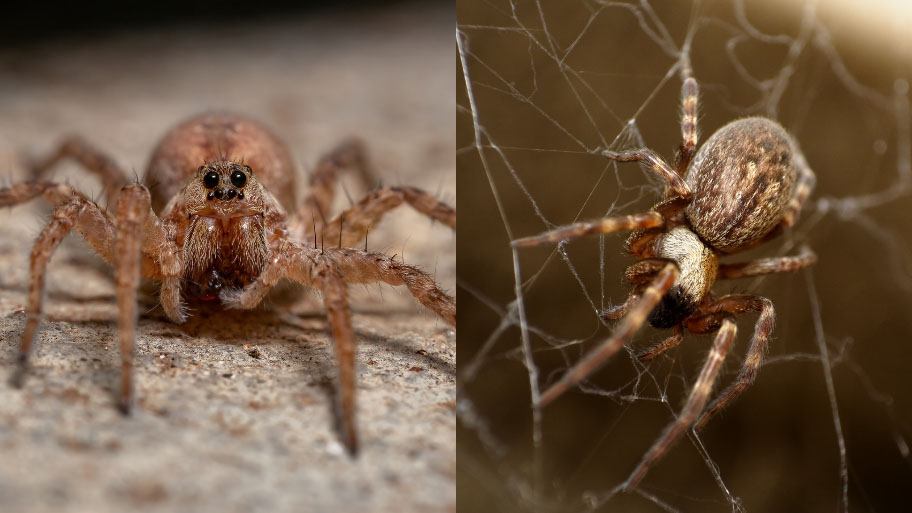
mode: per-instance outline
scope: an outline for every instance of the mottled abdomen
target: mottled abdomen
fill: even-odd
[[[731,252],[755,242],[771,231],[782,219],[786,207],[792,195],[797,173],[793,159],[794,150],[792,139],[781,125],[767,118],[751,117],[734,121],[717,130],[700,148],[684,178],[694,196],[685,210],[686,217],[699,236],[714,248],[722,252]]]
[[[210,113],[190,118],[166,133],[153,151],[144,182],[150,188],[153,209],[159,213],[164,206],[185,184],[190,177],[194,176],[201,165],[217,161],[229,160],[250,166],[260,183],[275,196],[286,210],[293,211],[296,187],[294,178],[296,173],[293,161],[285,146],[267,128],[255,121],[234,114]]]

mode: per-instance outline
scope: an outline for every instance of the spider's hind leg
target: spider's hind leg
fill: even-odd
[[[371,192],[357,204],[344,212],[324,226],[322,234],[326,244],[332,243],[334,246],[338,242],[339,247],[353,247],[365,238],[371,227],[377,226],[386,213],[406,203],[418,212],[434,220],[439,221],[455,230],[456,226],[456,210],[424,191],[413,187],[386,187]],[[299,240],[307,240],[307,235],[298,235]],[[311,233],[311,226],[305,225],[306,233]]]
[[[364,143],[360,139],[350,138],[341,143],[328,153],[322,156],[310,174],[308,186],[308,194],[298,210],[289,223],[292,227],[297,226],[308,226],[312,223],[317,225],[317,232],[321,231],[324,224],[329,221],[330,211],[335,193],[335,188],[339,172],[346,168],[354,168],[358,175],[361,182],[367,187],[373,186],[374,175]],[[297,235],[306,232],[308,228],[300,228],[291,232]]]
[[[51,168],[62,160],[69,158],[79,163],[86,169],[101,179],[109,205],[113,205],[116,195],[124,185],[128,183],[128,177],[112,158],[96,148],[79,136],[71,135],[62,140],[54,151],[42,158],[32,158],[25,160],[33,178],[40,178]]]

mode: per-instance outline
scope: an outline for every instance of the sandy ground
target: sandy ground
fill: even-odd
[[[22,391],[5,386],[23,328],[29,247],[51,211],[39,201],[0,213],[0,444],[0,511],[450,511],[455,509],[455,331],[416,304],[406,292],[378,286],[352,288],[355,327],[358,337],[358,418],[362,447],[357,460],[345,455],[333,415],[335,362],[321,305],[313,293],[302,293],[303,301],[239,314],[201,313],[181,327],[168,322],[152,296],[144,297],[137,341],[137,407],[131,418],[122,417],[113,406],[119,370],[112,274],[77,236],[68,238],[49,265],[46,316],[33,359],[33,369]],[[141,175],[152,146],[170,125],[201,110],[226,108],[262,119],[285,139],[303,169],[344,136],[358,134],[368,142],[385,184],[416,184],[455,205],[453,26],[453,12],[414,5],[389,10],[211,27],[189,27],[66,41],[0,55],[0,166],[10,182],[23,178],[21,155],[47,152],[64,133],[82,134],[127,169]],[[395,213],[369,236],[370,248],[395,253],[433,273],[443,288],[455,291],[455,234],[405,209]],[[101,186],[72,165],[61,165],[53,175],[97,195]],[[355,198],[364,191],[351,179],[345,189]],[[340,190],[339,207],[349,202]]]

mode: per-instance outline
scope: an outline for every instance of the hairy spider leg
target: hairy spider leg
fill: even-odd
[[[626,315],[641,297],[643,287],[634,287],[629,293],[627,298],[624,303],[605,309],[600,313],[600,317],[604,320],[616,320]]]
[[[344,141],[320,158],[309,176],[308,194],[294,216],[289,219],[289,227],[294,238],[302,239],[304,233],[310,233],[309,225],[316,224],[314,231],[318,233],[329,220],[330,212],[333,201],[338,174],[342,169],[353,168],[364,186],[369,188],[374,186],[374,173],[363,142],[355,137]]]
[[[680,324],[673,326],[674,333],[663,341],[643,351],[637,355],[638,359],[643,362],[651,360],[659,356],[665,352],[679,345],[683,340],[683,326]]]
[[[77,135],[71,135],[64,138],[53,153],[42,159],[37,159],[28,163],[31,173],[37,177],[41,176],[63,159],[68,158],[80,163],[85,169],[101,177],[109,207],[114,205],[122,188],[128,183],[128,177],[112,158]],[[153,215],[148,218],[157,226],[151,227],[154,233],[149,233],[149,227],[144,228],[143,250],[157,257],[164,271],[161,288],[161,303],[168,318],[179,324],[186,320],[186,314],[180,296],[180,278],[178,252],[176,246],[166,238],[157,216]],[[48,197],[48,192],[43,193],[51,204],[57,204],[54,200]],[[56,188],[68,187],[54,183]],[[105,259],[109,264],[114,265],[113,260]],[[15,184],[20,187],[26,184]],[[143,264],[148,267],[148,261]]]
[[[30,260],[30,279],[26,325],[23,335],[18,360],[18,366],[13,377],[13,384],[18,387],[22,385],[27,366],[32,344],[36,336],[38,325],[43,316],[43,305],[46,271],[47,264],[56,249],[65,236],[69,233],[86,207],[83,200],[75,198],[73,200],[55,208],[50,221],[39,236],[32,250]]]
[[[812,191],[816,183],[816,176],[799,149],[797,144],[794,144],[793,155],[798,168],[799,175],[792,198],[789,202],[783,215],[783,219],[782,223],[786,228],[792,226],[796,222],[804,204]]]
[[[800,255],[778,257],[758,259],[743,263],[721,264],[718,271],[718,279],[735,279],[777,273],[797,271],[813,265],[817,259],[816,255],[810,249],[804,248]]]
[[[101,179],[107,199],[108,205],[112,205],[122,187],[128,183],[128,177],[112,158],[96,148],[79,136],[71,135],[66,137],[60,142],[55,151],[43,158],[30,160],[26,163],[33,177],[40,178],[51,168],[64,159],[72,159],[80,164],[89,171],[95,174]]]
[[[641,148],[620,152],[616,152],[608,150],[603,151],[601,154],[611,159],[622,162],[644,161],[656,172],[662,177],[676,194],[682,198],[690,198],[692,194],[689,187],[683,180],[657,153],[647,148]]]
[[[451,325],[455,325],[456,308],[454,299],[439,289],[430,277],[414,267],[399,263],[385,255],[344,248],[315,249],[307,246],[289,243],[280,249],[256,280],[243,289],[221,292],[220,300],[228,308],[254,308],[265,296],[268,291],[284,277],[306,286],[312,286],[322,291],[332,329],[339,367],[340,403],[343,428],[349,449],[354,452],[357,447],[354,413],[355,376],[354,371],[354,342],[345,283],[370,283],[382,281],[391,285],[406,285],[419,302],[435,312]]]
[[[357,454],[358,442],[355,421],[356,406],[355,401],[356,386],[355,359],[356,339],[352,328],[347,287],[344,282],[340,271],[330,258],[314,258],[310,273],[309,281],[322,292],[323,298],[333,335],[333,346],[338,368],[338,412],[342,420],[343,434],[347,446],[351,454]]]
[[[671,287],[679,275],[678,267],[672,263],[667,263],[665,268],[657,275],[650,285],[643,290],[641,298],[630,310],[620,323],[612,335],[595,349],[590,352],[541,395],[540,404],[545,406],[594,372],[609,358],[624,346],[642,326],[649,314]]]
[[[735,323],[727,316],[723,321],[714,341],[713,347],[680,413],[674,421],[668,425],[663,433],[653,444],[623,485],[624,489],[635,488],[643,478],[651,465],[659,459],[695,421],[705,405],[717,375],[734,339],[737,330]]]
[[[357,204],[346,210],[324,226],[323,235],[326,240],[340,241],[339,247],[353,247],[365,238],[370,228],[378,225],[385,214],[404,203],[408,204],[418,212],[455,230],[456,226],[456,210],[421,189],[410,187],[387,187],[372,191]],[[305,225],[308,231],[298,239],[309,239],[311,226]]]
[[[625,272],[628,282],[634,285],[624,303],[607,309],[600,313],[600,317],[604,320],[615,320],[620,318],[627,314],[634,304],[638,301],[642,294],[643,288],[651,282],[655,277],[668,263],[666,260],[648,258],[636,262],[628,267]],[[648,237],[646,234],[636,234],[631,238],[638,241]]]
[[[695,153],[698,136],[698,124],[697,115],[699,90],[697,82],[693,77],[688,77],[682,82],[681,97],[682,106],[681,119],[682,143],[675,157],[675,168],[678,174],[683,176],[690,164]]]
[[[772,302],[765,297],[750,295],[729,295],[718,299],[702,310],[710,315],[723,313],[727,315],[736,315],[748,312],[760,312],[748,350],[736,381],[714,400],[700,417],[695,426],[698,430],[703,428],[710,418],[741,394],[755,379],[761,365],[769,337],[774,327],[775,321],[775,312]]]
[[[591,234],[602,234],[620,231],[654,228],[663,226],[665,221],[662,215],[654,211],[644,213],[614,217],[607,217],[593,221],[580,222],[558,228],[536,236],[517,239],[512,242],[513,247],[529,247],[558,242],[567,239],[576,238]]]
[[[56,207],[50,220],[34,244],[30,258],[30,278],[26,325],[21,343],[17,369],[12,380],[14,385],[22,386],[32,345],[37,333],[37,328],[42,318],[45,280],[47,263],[62,240],[74,227],[102,257],[108,263],[114,262],[114,225],[103,209],[69,186],[50,182],[23,182],[0,189],[0,206],[15,206],[40,196]]]
[[[137,292],[141,274],[142,232],[147,219],[151,212],[149,191],[137,183],[123,188],[118,202],[117,213],[117,220],[115,276],[118,308],[118,338],[122,361],[121,390],[118,406],[123,413],[129,413],[133,399],[133,366],[135,347],[135,337],[138,317]]]
[[[439,288],[431,277],[416,267],[395,261],[391,256],[349,248],[327,248],[319,249],[300,244],[288,243],[262,272],[258,278],[241,290],[223,290],[220,296],[222,303],[228,308],[250,309],[256,307],[276,283],[285,277],[298,281],[290,272],[295,262],[307,256],[319,255],[332,260],[342,273],[344,281],[349,284],[375,283],[380,282],[395,286],[405,285],[419,303],[436,313],[449,324],[455,326],[456,318],[455,299]],[[298,282],[308,286],[310,282]]]
[[[175,252],[162,242],[166,237],[151,209],[148,190],[137,183],[122,187],[116,222],[98,205],[68,186],[51,182],[27,182],[0,189],[0,206],[11,206],[41,196],[56,207],[51,219],[38,238],[31,253],[30,278],[26,325],[21,343],[17,369],[12,380],[14,385],[21,386],[27,369],[29,356],[43,312],[43,304],[47,264],[65,236],[74,228],[107,263],[115,267],[118,297],[119,324],[118,335],[121,351],[123,371],[119,404],[122,411],[128,411],[132,398],[132,363],[136,321],[136,292],[140,273],[160,277],[170,264],[179,266]],[[154,257],[141,259],[144,252]]]

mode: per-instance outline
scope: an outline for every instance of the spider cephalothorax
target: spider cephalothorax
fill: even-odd
[[[171,220],[175,227],[175,242],[183,248],[182,256],[183,277],[188,285],[186,295],[203,300],[217,300],[222,290],[243,288],[258,276],[266,265],[269,253],[267,235],[273,240],[285,231],[285,214],[278,202],[265,190],[256,178],[251,167],[228,161],[217,161],[199,167],[197,173],[164,209],[162,218]],[[265,222],[268,213],[271,223]],[[267,234],[267,227],[274,233]]]
[[[54,214],[36,242],[32,254],[27,318],[14,383],[21,384],[42,312],[44,282],[47,263],[66,233],[75,228],[107,263],[115,267],[122,370],[120,409],[129,411],[133,398],[132,364],[137,316],[136,294],[140,276],[161,281],[160,302],[168,319],[180,324],[186,320],[188,301],[210,301],[225,308],[254,308],[280,280],[287,279],[321,291],[333,333],[345,443],[353,453],[357,448],[354,418],[354,341],[346,284],[383,282],[407,287],[418,301],[455,326],[455,299],[439,289],[431,277],[416,268],[379,253],[355,249],[385,213],[403,203],[455,230],[456,211],[420,189],[405,187],[380,187],[334,219],[330,213],[337,171],[347,167],[355,167],[366,182],[372,178],[361,142],[348,140],[320,160],[311,175],[309,194],[298,207],[295,201],[295,170],[288,152],[271,132],[252,120],[225,114],[208,114],[191,118],[168,132],[155,149],[143,184],[127,184],[126,175],[112,160],[77,137],[66,140],[54,154],[32,166],[36,177],[63,158],[73,158],[101,177],[116,211],[108,211],[67,185],[43,181],[22,182],[0,190],[0,206],[19,204],[40,195],[55,206]],[[310,243],[319,238],[338,243],[334,248]]]
[[[603,313],[604,319],[621,319],[613,335],[588,355],[541,395],[541,405],[548,403],[585,378],[621,348],[646,321],[659,329],[674,328],[674,334],[663,342],[640,354],[641,361],[652,359],[680,343],[685,329],[693,333],[717,333],[713,348],[678,418],[665,430],[627,480],[625,487],[637,486],[650,466],[692,424],[702,427],[709,418],[740,394],[755,379],[775,318],[771,300],[759,296],[745,295],[714,297],[710,290],[717,279],[729,279],[796,270],[811,265],[817,258],[808,250],[797,256],[763,259],[741,264],[721,264],[718,258],[762,244],[793,224],[813,186],[815,178],[792,137],[777,122],[760,116],[736,120],[717,130],[697,152],[697,80],[686,77],[682,87],[682,143],[672,168],[653,151],[645,148],[620,152],[606,151],[602,154],[616,161],[643,161],[667,181],[665,198],[649,212],[574,224],[539,235],[514,241],[514,246],[533,246],[591,234],[633,229],[625,247],[640,260],[627,268],[626,276],[633,288],[626,302]],[[739,379],[706,408],[709,392],[737,330],[732,317],[749,311],[760,314]]]

